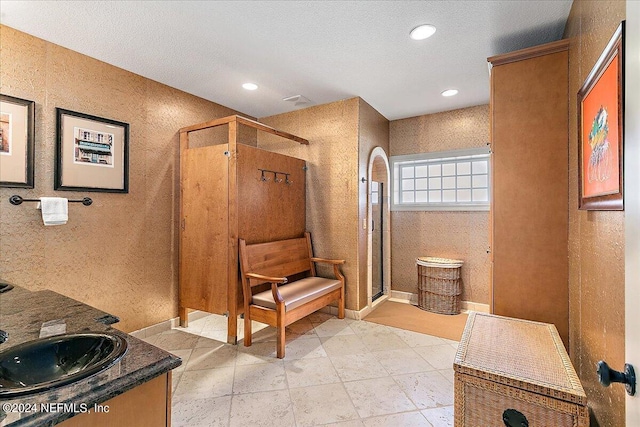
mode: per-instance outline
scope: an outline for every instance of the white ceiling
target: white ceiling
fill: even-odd
[[[488,103],[489,85],[486,57],[560,39],[571,7],[571,0],[437,1],[61,1],[2,1],[0,16],[1,23],[114,65],[256,117],[262,117],[359,95],[390,120]],[[437,26],[436,34],[423,42],[409,39],[409,30],[424,22]],[[292,95],[303,95],[312,102],[302,106],[281,100]],[[450,87],[461,91],[456,97],[444,98],[439,94]],[[240,87],[244,82],[255,82],[260,89],[250,92]]]

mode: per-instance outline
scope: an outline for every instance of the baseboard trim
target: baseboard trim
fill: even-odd
[[[158,323],[129,333],[131,335],[137,338],[141,339],[163,332],[170,330],[174,328],[179,325],[180,321],[180,317],[175,317]],[[188,317],[189,322],[197,320],[207,316],[211,314],[211,313],[206,312],[198,310],[193,311],[189,312]]]
[[[180,317],[176,317],[129,333],[128,334],[140,339],[170,330],[179,325]],[[418,295],[410,292],[397,291],[391,290],[391,294],[387,297],[389,301],[409,304],[418,305]],[[463,312],[476,311],[478,312],[489,313],[490,309],[488,304],[479,303],[467,301],[461,301],[461,308]],[[373,311],[375,307],[368,306],[360,310],[345,309],[345,317],[350,319],[361,320]],[[197,320],[210,315],[210,313],[198,310],[194,310],[188,314],[190,322]],[[320,311],[337,316],[338,312],[338,308],[333,306],[327,306],[319,310]]]
[[[387,300],[392,300],[388,294],[385,294],[372,303],[372,305],[369,305],[358,311],[358,310],[345,309],[345,317],[351,319],[358,320],[362,320],[376,308],[380,304]],[[337,316],[338,312],[338,308],[334,306],[326,306],[317,311],[323,312]]]
[[[371,307],[366,307],[362,310],[358,311],[357,310],[345,309],[345,318],[357,320],[361,320],[371,311]],[[322,312],[336,316],[338,315],[338,308],[333,306],[326,306],[317,311]]]
[[[137,338],[141,339],[160,333],[167,331],[179,326],[180,318],[176,317],[129,333],[131,335]],[[372,311],[372,307],[366,307],[359,311],[355,310],[345,309],[345,317],[356,320],[361,320]],[[212,313],[196,310],[188,314],[190,322],[203,318],[211,314]],[[337,316],[338,312],[338,308],[333,306],[325,306],[318,311],[323,312]]]
[[[414,305],[418,305],[418,295],[414,293],[399,291],[391,290],[391,296],[390,301],[405,303]]]
[[[466,312],[473,311],[485,313],[490,313],[490,307],[488,304],[472,302],[468,301],[461,301],[461,309]]]
[[[418,295],[414,293],[400,291],[396,291],[392,290],[391,295],[390,301],[410,304],[414,305],[418,305]],[[472,302],[470,301],[461,301],[461,311],[466,312],[473,311],[486,313],[490,313],[490,308],[488,304]]]

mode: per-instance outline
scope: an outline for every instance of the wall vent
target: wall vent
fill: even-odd
[[[307,98],[301,95],[294,95],[287,97],[283,98],[283,101],[288,102],[292,102],[296,106],[306,105],[311,103],[311,101]]]

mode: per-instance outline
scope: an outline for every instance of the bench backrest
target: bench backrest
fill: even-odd
[[[241,270],[243,275],[248,272],[260,274],[265,276],[280,277],[287,277],[307,272],[310,272],[310,275],[315,276],[315,270],[314,265],[311,261],[312,253],[310,235],[307,231],[304,237],[256,244],[246,244],[241,238],[239,247],[240,253]],[[255,280],[251,280],[249,285],[254,286],[263,283]]]

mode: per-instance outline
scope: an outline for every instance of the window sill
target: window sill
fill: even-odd
[[[489,204],[483,205],[467,205],[457,204],[453,205],[449,204],[431,205],[422,205],[417,204],[413,205],[391,205],[391,211],[450,211],[454,212],[471,211],[484,211],[488,212],[490,208]]]

